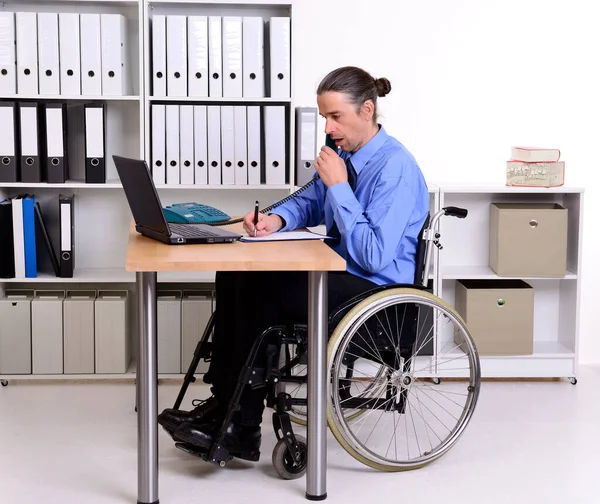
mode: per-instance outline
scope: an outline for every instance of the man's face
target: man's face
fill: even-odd
[[[369,132],[372,127],[372,114],[369,113],[369,102],[360,107],[358,114],[354,104],[350,103],[346,94],[339,92],[330,91],[317,96],[317,101],[320,115],[326,119],[325,133],[330,135],[335,141],[337,146],[343,150],[349,152],[354,152],[364,144],[369,135]]]

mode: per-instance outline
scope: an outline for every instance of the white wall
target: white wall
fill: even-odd
[[[559,147],[566,164],[566,184],[586,187],[585,202],[580,363],[600,362],[600,343],[594,301],[600,282],[599,267],[595,261],[600,243],[595,232],[594,215],[600,215],[600,191],[597,185],[600,155],[600,31],[598,27],[600,4],[597,0],[418,0],[295,0],[293,7],[295,46],[295,105],[315,105],[315,90],[320,80],[328,71],[343,65],[361,66],[377,77],[384,76],[391,80],[392,92],[380,102],[381,121],[389,132],[407,146],[416,157],[428,180],[455,181],[504,182],[505,164],[513,144]]]

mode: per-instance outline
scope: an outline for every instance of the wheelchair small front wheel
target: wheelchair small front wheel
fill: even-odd
[[[283,438],[278,441],[273,451],[272,458],[273,465],[276,471],[281,478],[286,480],[297,479],[305,475],[307,466],[307,443],[305,438],[298,435],[294,435],[298,444],[298,457],[295,461]]]

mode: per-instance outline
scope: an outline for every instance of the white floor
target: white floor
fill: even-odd
[[[437,462],[420,470],[404,473],[382,473],[363,466],[348,455],[330,434],[328,452],[328,503],[366,502],[508,504],[600,503],[600,368],[583,368],[576,387],[567,382],[484,382],[475,416],[457,445]],[[57,503],[106,504],[135,503],[137,499],[137,437],[133,384],[29,384],[17,383],[0,389],[0,504]],[[304,501],[305,479],[286,481],[278,479],[271,465],[271,452],[275,441],[267,409],[263,426],[262,454],[260,463],[233,461],[224,470],[206,463],[174,448],[171,439],[160,429],[159,496],[162,504],[213,502],[287,503]],[[172,384],[161,384],[159,390],[159,408],[171,406],[179,387]],[[194,397],[207,397],[207,386],[193,385],[186,397],[186,404]]]

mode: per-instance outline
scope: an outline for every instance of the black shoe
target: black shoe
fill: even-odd
[[[254,461],[258,461],[260,456],[261,434],[260,426],[247,426],[230,423],[226,430],[222,440],[221,446],[229,451],[231,456],[246,460]],[[173,433],[173,437],[176,442],[181,442],[198,450],[210,450],[214,441],[217,437],[221,426],[220,422],[214,420],[203,424],[184,424],[177,430]]]
[[[158,415],[158,422],[170,435],[184,424],[193,423],[199,424],[208,422],[214,419],[221,420],[225,417],[225,413],[217,401],[214,397],[211,397],[203,401],[198,401],[199,403],[195,408],[190,411],[180,410],[169,408],[166,409]]]

